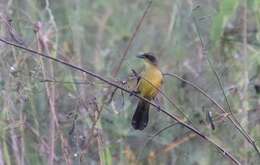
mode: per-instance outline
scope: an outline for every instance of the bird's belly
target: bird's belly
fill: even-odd
[[[147,82],[142,82],[143,85],[140,86],[141,89],[138,90],[142,92],[141,93],[142,96],[151,98],[155,97],[156,93],[157,95],[157,90],[154,86]]]
[[[140,81],[140,83],[138,87],[138,91],[140,91],[142,96],[149,98],[151,98],[151,99],[155,97],[158,92],[158,90],[161,86],[161,80],[162,78],[161,73],[156,74],[154,74],[158,72],[153,72],[153,74],[149,73],[149,76],[145,75]]]

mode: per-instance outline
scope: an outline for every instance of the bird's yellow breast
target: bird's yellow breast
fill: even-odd
[[[142,96],[148,98],[153,99],[159,91],[158,90],[161,86],[163,78],[161,71],[155,66],[151,65],[150,65],[148,66],[147,66],[142,75],[138,85],[138,90]]]

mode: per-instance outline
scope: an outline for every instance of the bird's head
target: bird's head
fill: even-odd
[[[154,53],[149,52],[147,53],[141,53],[138,55],[136,56],[139,58],[144,59],[144,61],[150,64],[157,65],[158,63],[157,59],[156,58],[153,54]]]

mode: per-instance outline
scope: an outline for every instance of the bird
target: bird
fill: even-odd
[[[163,82],[163,77],[162,73],[158,67],[158,61],[156,57],[150,52],[146,53],[142,53],[136,56],[139,58],[143,59],[145,65],[144,69],[141,73],[141,75],[138,79],[137,85],[136,88],[136,93],[150,101],[154,99],[158,93],[161,86]],[[136,130],[142,130],[147,127],[147,126],[149,119],[149,112],[150,104],[144,100],[143,99],[139,99],[135,112],[132,118],[132,127]]]

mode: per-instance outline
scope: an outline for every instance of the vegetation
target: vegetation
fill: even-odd
[[[168,0],[160,1],[134,0],[130,1],[114,0],[73,0],[54,1],[44,0],[0,0],[0,94],[0,165],[73,164],[103,164],[107,165],[118,164],[157,164],[198,165],[236,164],[236,161],[246,165],[255,165],[260,163],[260,86],[260,0]],[[131,125],[131,119],[137,104],[136,96],[129,96],[136,82],[136,76],[132,71],[141,72],[142,62],[136,58],[138,52],[153,52],[158,57],[160,68],[165,75],[163,87],[158,97],[161,112],[156,105],[151,106],[149,126],[142,131],[134,130]],[[97,75],[95,76],[53,60],[40,56],[41,54],[57,59]],[[165,111],[177,117],[177,121],[166,115]],[[108,80],[110,84],[99,79],[99,77]],[[195,129],[186,128],[185,123]],[[209,122],[211,112],[213,123]],[[10,42],[17,46],[10,46]],[[210,125],[214,124],[215,130]],[[123,87],[125,91],[117,87]]]

